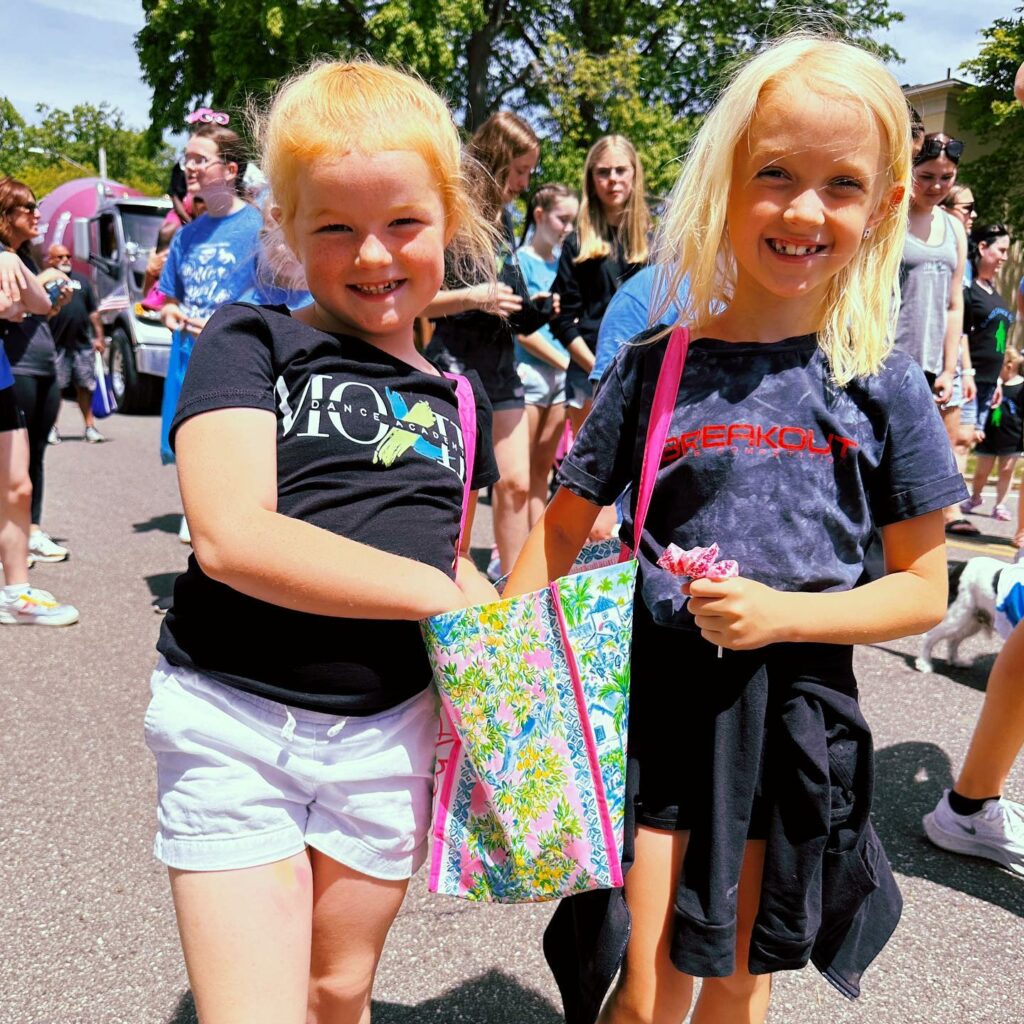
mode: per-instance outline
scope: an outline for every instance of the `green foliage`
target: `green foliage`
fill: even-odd
[[[960,100],[961,124],[969,124],[982,142],[998,142],[993,152],[983,157],[965,161],[962,167],[962,177],[970,183],[983,218],[991,222],[1006,220],[1013,236],[1019,238],[1024,231],[1024,181],[1020,173],[1020,155],[1024,150],[1024,111],[1013,96],[1014,75],[1024,59],[1024,18],[999,18],[981,33],[984,41],[976,58],[964,62],[960,67],[979,83],[966,89]]]
[[[663,194],[673,182],[677,161],[731,62],[763,41],[797,27],[818,27],[863,41],[903,17],[885,0],[550,0],[256,0],[142,0],[147,22],[135,39],[144,78],[153,87],[152,138],[166,128],[181,130],[186,114],[200,103],[234,111],[268,95],[277,83],[316,57],[350,56],[361,52],[414,69],[450,99],[470,129],[499,107],[520,110],[545,136],[542,173],[546,179],[578,184],[585,150],[603,133],[620,132],[633,139],[646,165],[650,193]],[[874,46],[885,57],[895,56],[890,49]]]
[[[0,98],[0,170],[23,181],[39,196],[74,178],[98,175],[99,147],[106,149],[108,176],[145,193],[159,195],[166,190],[174,154],[169,146],[163,145],[153,154],[149,148],[146,133],[125,126],[122,112],[106,103],[75,105],[70,112],[37,104],[38,124],[28,124],[6,97]]]

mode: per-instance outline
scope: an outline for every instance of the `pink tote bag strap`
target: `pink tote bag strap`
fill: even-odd
[[[674,409],[689,346],[689,333],[686,328],[678,327],[671,334],[659,372],[646,439],[637,497],[636,512],[633,529],[634,543],[638,546],[642,534]]]
[[[456,395],[465,455],[465,478],[462,511],[455,561],[457,563],[469,507],[477,438],[476,403],[472,387],[468,379],[463,376],[446,372],[445,376],[456,383]]]

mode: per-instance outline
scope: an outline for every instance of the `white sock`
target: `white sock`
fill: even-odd
[[[7,585],[3,587],[4,596],[9,599],[15,598],[21,594],[30,590],[30,583]]]

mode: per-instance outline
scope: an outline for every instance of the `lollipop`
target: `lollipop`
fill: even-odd
[[[692,579],[706,578],[718,582],[739,575],[739,566],[735,560],[716,561],[720,552],[717,543],[712,543],[708,548],[696,547],[685,551],[674,544],[669,544],[658,559],[657,565],[675,575],[688,577]],[[719,645],[717,656],[722,658],[722,649]]]

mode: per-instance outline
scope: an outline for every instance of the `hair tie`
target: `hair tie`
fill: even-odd
[[[229,116],[227,113],[215,111],[206,107],[201,107],[186,116],[185,121],[189,124],[193,124],[198,122],[205,123],[213,123],[226,126],[229,122]]]

